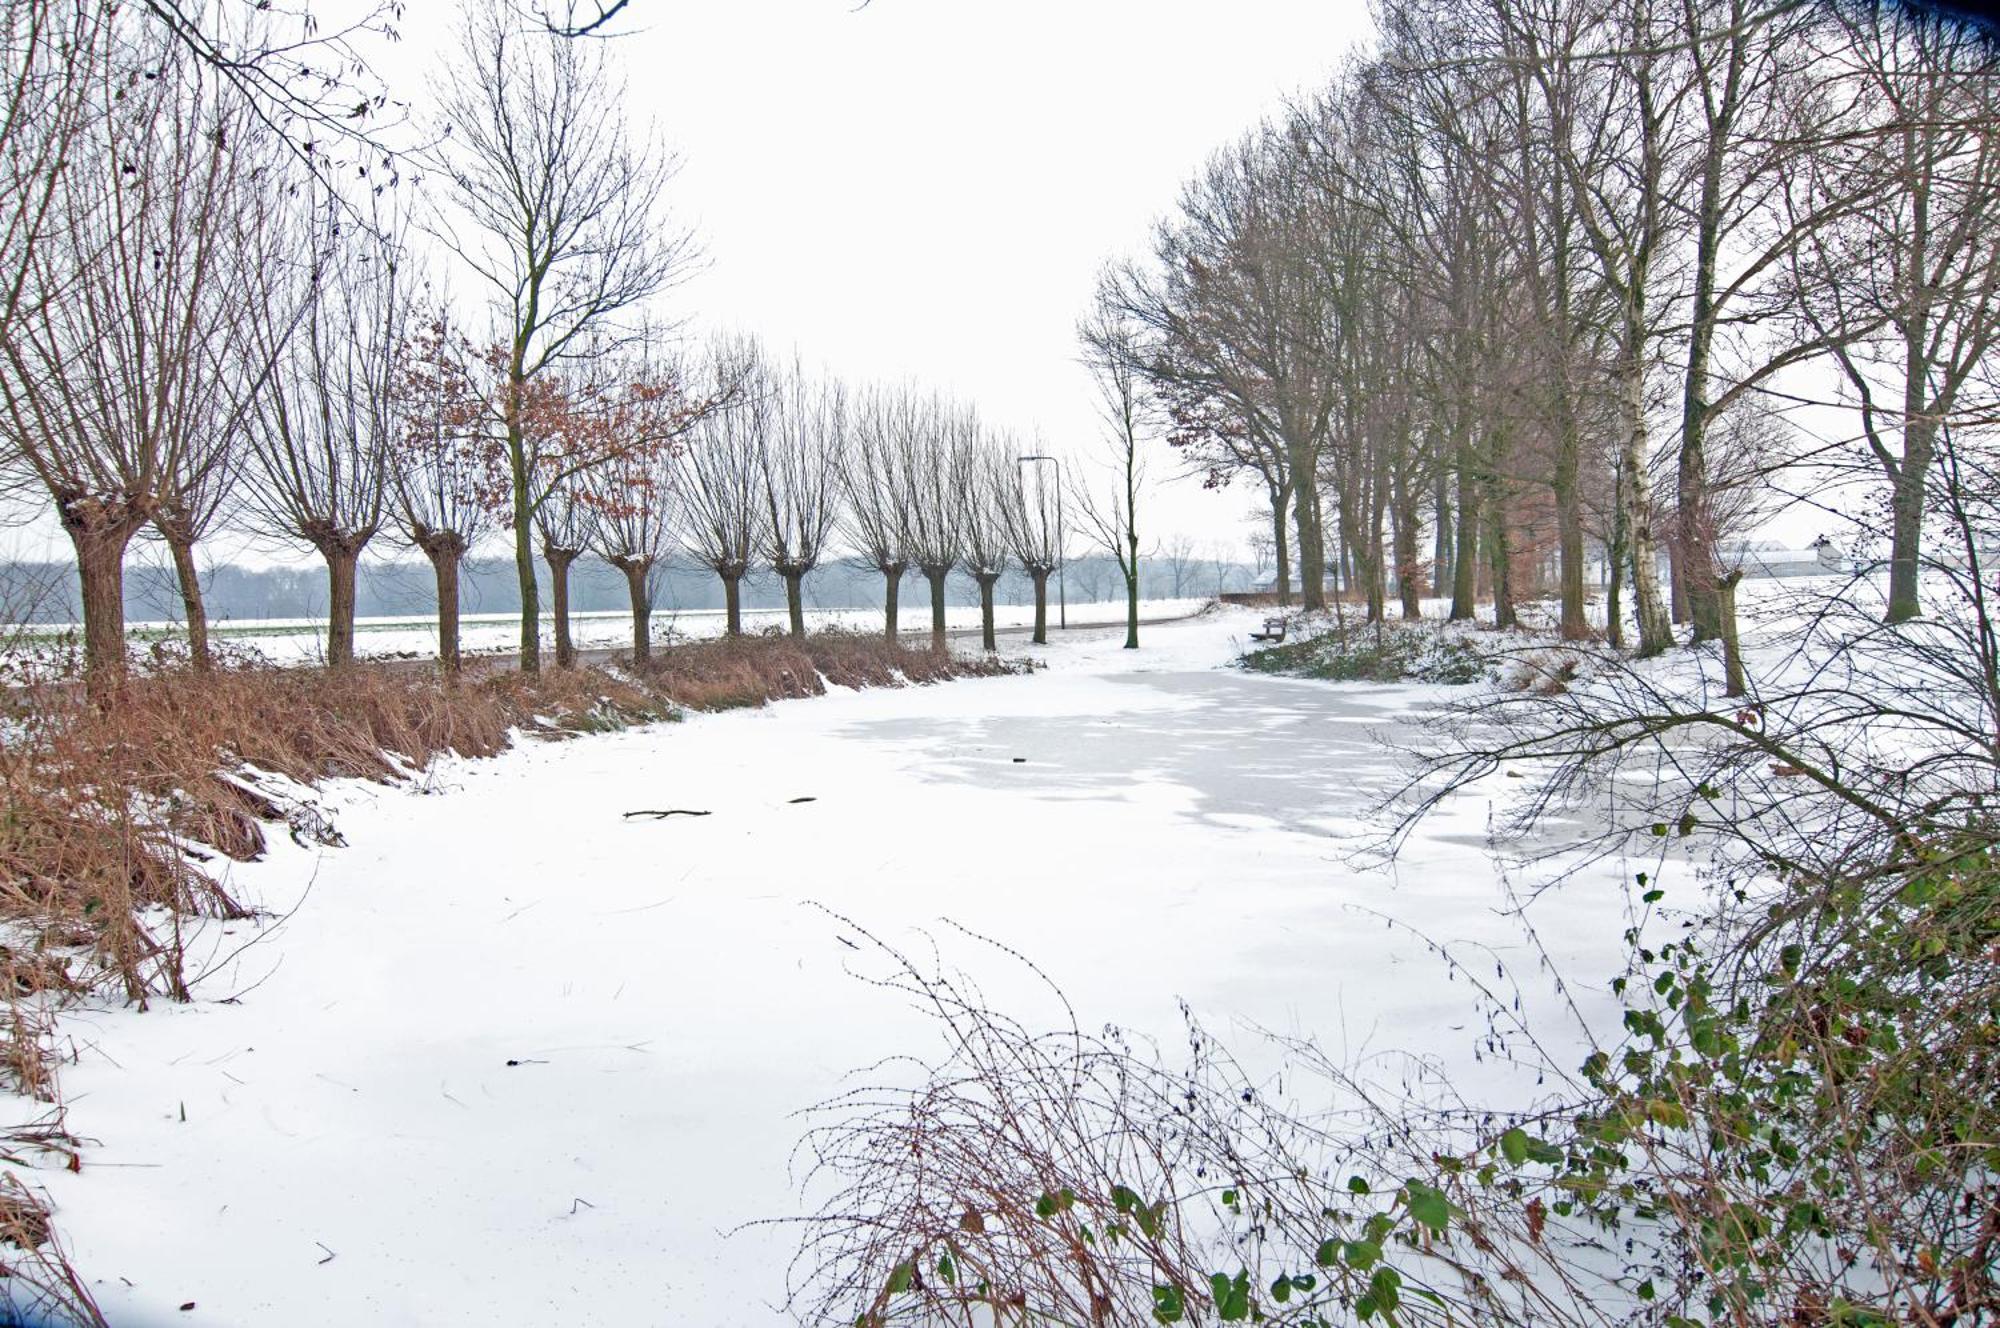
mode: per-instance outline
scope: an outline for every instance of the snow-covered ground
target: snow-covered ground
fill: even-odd
[[[320,619],[215,620],[210,629],[213,640],[280,664],[313,662],[325,657],[325,621]],[[356,651],[365,658],[430,658],[438,653],[435,619],[425,616],[361,618],[356,623]],[[461,619],[461,650],[468,654],[512,653],[521,639],[518,614],[468,614]],[[681,610],[661,606],[654,610],[650,628],[656,643],[721,636],[726,622],[722,610]],[[580,649],[628,648],[633,636],[630,614],[622,612],[588,612],[572,616],[572,637]],[[806,614],[809,630],[840,629],[873,632],[882,628],[881,608],[811,609]],[[1126,607],[1122,601],[1069,604],[1067,614],[1071,627],[1122,622]],[[128,632],[136,646],[182,639],[178,622],[129,623]],[[1142,615],[1148,618],[1183,616],[1201,607],[1201,599],[1143,600]],[[46,648],[81,629],[57,625],[36,628],[21,639],[22,649]],[[907,633],[928,631],[929,604],[904,600],[898,624]],[[996,605],[995,622],[1001,628],[1032,626],[1033,605]],[[754,632],[786,625],[785,610],[745,610],[744,629]],[[980,622],[978,605],[953,605],[947,607],[947,623],[952,630],[976,629]],[[554,650],[553,621],[545,618],[541,632],[544,650]],[[1057,606],[1048,609],[1052,629],[1058,620]]]
[[[1075,632],[1043,651],[1047,671],[924,688],[850,692],[442,765],[416,787],[336,786],[326,792],[349,846],[309,850],[278,837],[267,861],[234,870],[230,889],[271,909],[273,921],[211,927],[196,950],[215,956],[192,1005],[76,1010],[63,1021],[79,1059],[63,1073],[73,1129],[93,1139],[80,1174],[42,1172],[75,1261],[114,1324],[775,1324],[793,1232],[738,1223],[802,1211],[788,1163],[803,1108],[840,1090],[849,1072],[899,1052],[935,1053],[934,1030],[852,972],[874,962],[826,908],[927,955],[926,933],[1003,1008],[1032,1024],[1061,1016],[1019,966],[940,924],[946,918],[1020,949],[1066,990],[1086,1028],[1110,1021],[1175,1042],[1180,996],[1215,1026],[1311,1034],[1344,1058],[1400,1049],[1435,1054],[1477,1095],[1507,1071],[1472,1057],[1479,1031],[1466,986],[1384,915],[1461,947],[1528,961],[1487,844],[1485,793],[1462,796],[1405,848],[1394,871],[1355,866],[1347,851],[1371,800],[1396,780],[1408,713],[1436,690],[1306,683],[1227,670],[1261,613],[1228,610],[1150,631],[1137,653],[1110,631]],[[1536,904],[1540,934],[1585,1004],[1619,963],[1625,901],[1610,867]],[[709,816],[626,821],[629,809],[703,809]]]

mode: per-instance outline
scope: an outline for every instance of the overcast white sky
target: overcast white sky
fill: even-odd
[[[966,397],[997,422],[1043,435],[1060,452],[1088,450],[1096,428],[1087,379],[1075,362],[1074,324],[1086,307],[1100,263],[1137,248],[1202,160],[1293,94],[1315,89],[1346,50],[1372,34],[1364,0],[880,0],[857,9],[851,0],[632,0],[630,31],[611,45],[627,73],[633,118],[650,117],[684,160],[673,203],[703,238],[709,265],[670,302],[699,325],[745,329],[853,380],[915,378]],[[422,106],[426,72],[451,49],[458,8],[454,0],[413,0],[401,48],[382,63],[398,94]],[[1252,492],[1204,493],[1192,482],[1168,486],[1155,504],[1155,531],[1242,542]]]

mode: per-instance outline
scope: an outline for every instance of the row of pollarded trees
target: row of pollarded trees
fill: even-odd
[[[178,572],[195,666],[210,662],[196,549],[225,526],[315,549],[329,570],[329,663],[352,659],[356,566],[386,531],[423,553],[436,571],[443,660],[457,665],[457,587],[461,562],[482,539],[511,539],[522,591],[521,667],[540,667],[539,555],[554,573],[558,659],[573,660],[566,599],[568,566],[593,548],[628,576],[637,598],[668,548],[684,546],[721,576],[730,599],[754,562],[785,581],[794,629],[802,628],[802,584],[836,539],[853,544],[890,576],[890,626],[900,568],[915,567],[931,581],[939,632],[944,578],[959,567],[981,584],[990,641],[992,587],[1011,558],[1036,582],[1038,605],[1062,556],[1051,488],[1023,477],[1013,444],[962,407],[912,389],[851,392],[727,343],[691,352],[649,321],[650,303],[688,268],[693,244],[657,211],[673,158],[611,111],[622,98],[601,49],[522,27],[498,0],[475,0],[440,102],[436,196],[418,195],[385,163],[352,185],[333,180],[325,158],[280,134],[252,88],[154,14],[71,0],[39,7],[0,0],[11,100],[0,157],[20,204],[0,228],[7,282],[0,312],[0,436],[8,478],[45,497],[74,546],[82,584],[86,670],[95,685],[125,669],[122,576],[130,542],[149,530],[166,545]],[[443,252],[478,297],[455,305],[418,255]]]
[[[3,0],[0,33],[8,95],[0,127],[8,206],[0,237],[6,296],[0,312],[0,437],[8,479],[45,500],[74,546],[81,580],[86,668],[95,685],[123,673],[122,568],[131,540],[149,530],[167,546],[179,575],[195,665],[209,663],[195,547],[225,523],[315,547],[330,568],[331,663],[351,656],[354,568],[364,549],[392,523],[438,567],[442,617],[454,617],[457,562],[497,517],[520,532],[553,482],[615,469],[680,431],[709,404],[637,316],[686,267],[692,244],[656,211],[673,160],[615,114],[621,93],[600,49],[522,27],[499,0],[475,3],[437,115],[439,196],[414,200],[390,158],[350,173],[318,144],[285,136],[310,118],[275,113],[269,87],[233,53],[274,48],[256,13],[214,41],[195,41],[159,7]],[[485,298],[461,316],[417,273],[409,217],[420,217]],[[479,327],[476,354],[460,327]]]
[[[1332,86],[1212,159],[1158,230],[1151,258],[1110,272],[1102,297],[1131,330],[1134,363],[1160,397],[1185,456],[1217,480],[1250,476],[1269,496],[1281,551],[1296,542],[1304,602],[1317,606],[1330,572],[1342,576],[1380,617],[1393,579],[1410,614],[1428,581],[1449,588],[1455,618],[1489,592],[1504,624],[1538,564],[1552,564],[1565,634],[1584,635],[1587,546],[1605,548],[1612,568],[1610,632],[1621,635],[1628,586],[1641,654],[1667,649],[1684,617],[1697,641],[1733,635],[1733,572],[1717,548],[1768,500],[1775,470],[1853,461],[1847,478],[1872,481],[1887,515],[1890,620],[1918,613],[1923,503],[1941,429],[1976,426],[1999,332],[2000,58],[1982,34],[1917,7],[1760,5],[1744,0],[1554,0],[1389,0],[1377,53],[1351,62]],[[1848,410],[1858,448],[1809,444],[1780,417],[1803,398]]]
[[[944,643],[946,580],[957,569],[980,587],[984,643],[994,647],[993,590],[1011,562],[1017,562],[1036,587],[1036,641],[1046,641],[1047,580],[1063,562],[1053,492],[1025,476],[1014,437],[983,426],[972,409],[910,387],[851,390],[837,381],[809,376],[799,366],[774,367],[754,349],[721,352],[735,366],[732,399],[704,417],[650,492],[672,515],[655,514],[658,530],[654,559],[665,556],[676,537],[692,559],[713,571],[722,583],[729,634],[741,633],[740,584],[754,568],[766,568],[783,582],[791,632],[804,634],[804,581],[839,543],[876,568],[885,580],[884,626],[891,639],[898,632],[901,580],[914,569],[930,584],[932,642]]]

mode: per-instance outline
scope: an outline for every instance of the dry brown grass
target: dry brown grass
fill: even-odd
[[[859,688],[923,684],[966,676],[992,676],[1015,671],[1020,667],[991,656],[964,656],[925,647],[911,648],[877,635],[826,633],[797,639],[776,631],[736,638],[686,643],[657,652],[642,674],[647,684],[688,709],[708,711],[761,705],[774,700],[824,694],[828,684]]]

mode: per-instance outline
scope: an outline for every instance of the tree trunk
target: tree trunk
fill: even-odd
[[[1735,605],[1736,588],[1741,576],[1741,570],[1736,570],[1717,578],[1715,590],[1723,650],[1725,674],[1725,696],[1738,697],[1747,694],[1747,683],[1738,632]]]
[[[1047,593],[1049,570],[1041,568],[1031,568],[1030,573],[1033,584],[1035,613],[1032,643],[1039,645],[1047,645]]]
[[[620,559],[614,563],[624,574],[627,580],[633,626],[633,648],[632,657],[635,667],[650,661],[650,619],[651,607],[647,580],[651,565],[649,561],[636,559]]]
[[[1421,597],[1423,574],[1417,549],[1419,518],[1416,498],[1412,495],[1405,495],[1405,500],[1392,509],[1392,536],[1402,619],[1419,620],[1422,610]]]
[[[1625,417],[1620,463],[1624,487],[1625,523],[1630,544],[1633,594],[1639,629],[1638,655],[1643,658],[1660,654],[1674,643],[1671,623],[1658,583],[1657,542],[1652,523],[1651,491],[1647,473],[1649,447],[1643,365],[1643,332],[1635,328],[1626,338],[1622,379]]]
[[[1561,637],[1566,640],[1581,640],[1590,635],[1585,606],[1585,546],[1583,526],[1583,508],[1579,487],[1580,443],[1573,419],[1562,421],[1553,484],[1558,530],[1558,565]]]
[[[1290,493],[1282,489],[1274,492],[1272,500],[1272,515],[1274,530],[1275,583],[1280,607],[1289,607],[1291,600],[1290,540],[1288,534],[1287,504]]]
[[[989,653],[997,653],[997,642],[994,617],[995,589],[999,574],[988,572],[974,575],[979,587],[980,599],[982,649]]]
[[[796,639],[802,639],[806,635],[803,615],[802,588],[803,569],[781,570],[780,575],[784,582],[790,635]]]
[[[742,570],[734,567],[727,567],[719,570],[718,574],[723,584],[725,601],[726,635],[730,637],[740,637],[742,633],[741,604],[741,581],[744,574]]]
[[[1139,538],[1134,527],[1128,527],[1128,559],[1125,571],[1127,602],[1127,635],[1123,649],[1139,649],[1140,586]]]
[[[569,610],[569,577],[571,566],[580,551],[555,547],[544,543],[543,555],[550,571],[551,595],[556,666],[563,669],[574,668],[576,661],[576,652],[572,637]]]
[[[205,604],[192,542],[175,535],[166,539],[175,571],[184,610],[191,664],[196,672],[208,672],[213,668]]]
[[[355,657],[355,624],[357,593],[357,567],[360,550],[329,542],[320,549],[327,564],[329,591],[328,637],[326,658],[329,668],[343,668],[352,664]]]
[[[1915,415],[1904,424],[1903,453],[1891,490],[1891,546],[1888,599],[1885,620],[1892,624],[1912,620],[1921,614],[1920,572],[1923,513],[1928,473],[1935,460],[1935,423],[1925,415],[1920,401]]]
[[[540,672],[539,631],[539,594],[533,555],[533,508],[530,501],[530,482],[520,410],[526,379],[521,369],[521,345],[517,341],[510,376],[506,410],[506,428],[512,492],[511,515],[515,546],[515,561],[521,602],[519,669],[531,676]]]
[[[1669,569],[1669,619],[1675,625],[1688,621],[1690,592],[1686,559],[1684,524],[1677,515],[1674,526],[1666,543]]]
[[[1452,603],[1449,616],[1451,621],[1470,621],[1476,617],[1479,565],[1479,483],[1470,439],[1460,439],[1457,456],[1458,520],[1454,543]]]
[[[899,627],[899,603],[900,585],[906,565],[895,563],[878,567],[885,578],[885,638],[892,643],[898,641]]]
[[[1292,461],[1294,477],[1293,494],[1294,521],[1299,541],[1299,571],[1302,608],[1309,612],[1325,610],[1326,559],[1319,511],[1317,484],[1313,476],[1311,448],[1298,448]],[[1136,596],[1136,580],[1133,591]]]
[[[1614,464],[1614,498],[1611,535],[1607,550],[1606,640],[1615,649],[1623,649],[1622,597],[1623,572],[1627,549],[1626,509],[1624,495],[1624,479],[1622,466]]]
[[[421,542],[420,546],[433,565],[436,587],[440,664],[447,675],[456,676],[461,670],[459,582],[460,563],[465,551],[463,542],[454,538],[438,538]]]
[[[950,570],[949,566],[939,567],[926,567],[922,569],[930,585],[931,611],[931,645],[934,650],[944,650],[947,644],[945,603],[946,581]]]
[[[1433,498],[1435,522],[1432,587],[1435,593],[1442,593],[1444,587],[1455,584],[1454,567],[1453,512],[1450,495],[1450,478],[1441,472],[1437,477]]]
[[[1513,566],[1505,504],[1495,495],[1485,503],[1488,511],[1487,548],[1491,569],[1495,627],[1501,629],[1512,629],[1519,625],[1514,601]]]
[[[116,689],[127,671],[122,572],[125,551],[132,537],[144,523],[144,517],[126,510],[107,517],[100,515],[101,504],[59,503],[63,527],[72,540],[78,563],[83,620],[85,681],[88,692],[95,698]]]

